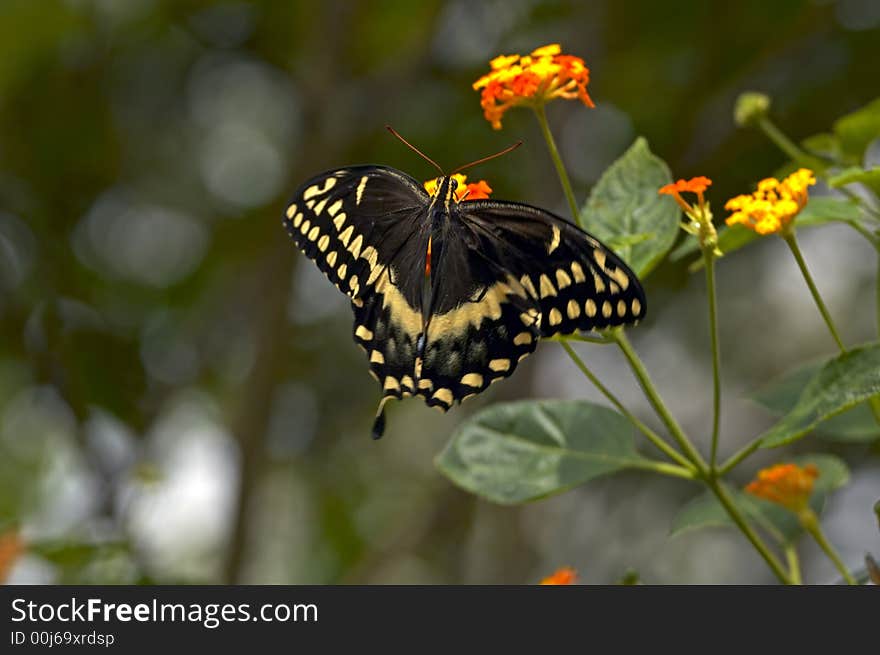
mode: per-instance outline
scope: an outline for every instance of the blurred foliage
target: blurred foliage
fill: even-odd
[[[13,579],[93,582],[531,582],[562,559],[575,562],[588,581],[613,581],[634,564],[645,581],[719,580],[717,556],[701,570],[695,549],[663,567],[650,563],[681,493],[659,483],[639,502],[668,515],[633,514],[638,524],[620,523],[617,498],[639,499],[633,479],[596,483],[590,502],[546,501],[530,508],[496,508],[455,489],[431,468],[456,422],[488,401],[541,395],[542,367],[554,362],[543,353],[485,400],[441,418],[412,402],[394,408],[385,441],[370,444],[367,434],[377,394],[360,353],[351,343],[349,310],[318,273],[298,259],[279,222],[285,198],[306,176],[336,165],[370,162],[388,164],[425,178],[433,172],[381,129],[388,122],[446,167],[494,152],[522,135],[527,144],[516,153],[480,168],[498,196],[563,210],[562,196],[536,127],[527,115],[510,115],[501,134],[488,128],[470,85],[494,55],[558,41],[590,65],[596,111],[562,104],[548,108],[581,200],[606,168],[641,134],[678,175],[709,174],[717,199],[738,193],[786,161],[759,133],[736,129],[732,117],[734,98],[746,88],[771,94],[774,113],[791,135],[815,135],[876,96],[876,47],[880,17],[868,0],[680,3],[531,1],[328,2],[165,0],[0,0],[0,525],[16,525],[29,548]],[[658,353],[703,339],[703,323],[677,325],[674,334],[651,329],[669,313],[666,302],[690,293],[684,261],[662,264],[647,287],[653,314],[641,330]],[[777,374],[817,346],[807,338],[796,353],[735,352],[734,377]],[[860,149],[858,120],[834,124],[835,147]],[[592,539],[596,524],[604,525],[605,541]],[[746,286],[730,302],[749,302]]]

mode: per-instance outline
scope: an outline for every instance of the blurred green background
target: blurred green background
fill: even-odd
[[[280,224],[285,199],[303,179],[327,168],[356,163],[390,164],[424,180],[435,173],[382,129],[389,123],[447,168],[475,159],[523,138],[524,147],[469,174],[489,181],[497,196],[566,212],[563,196],[534,119],[526,110],[508,113],[503,132],[492,132],[470,87],[492,57],[557,42],[590,65],[595,110],[562,101],[549,106],[549,116],[581,199],[608,164],[641,134],[679,177],[709,175],[714,208],[782,165],[786,159],[758,133],[736,129],[731,114],[736,95],[752,88],[772,95],[774,119],[796,139],[825,130],[835,118],[879,96],[880,4],[871,0],[700,2],[376,1],[0,0],[0,525],[18,528],[29,549],[9,574],[12,582],[533,583],[562,564],[577,567],[586,583],[613,582],[632,567],[648,582],[769,582],[769,572],[739,534],[707,531],[668,539],[669,520],[698,488],[640,475],[620,475],[520,509],[491,505],[454,488],[431,463],[459,420],[490,402],[521,397],[597,397],[554,343],[543,344],[512,379],[444,417],[413,400],[390,407],[387,437],[372,443],[368,434],[379,390],[352,338],[348,302],[296,251]],[[730,453],[773,420],[743,396],[804,359],[835,352],[796,268],[778,240],[767,240],[718,263],[725,394],[722,453]],[[707,432],[711,406],[703,279],[681,262],[662,266],[646,283],[651,315],[631,336],[675,413],[694,435]],[[845,226],[803,233],[804,253],[849,344],[872,339],[874,254]],[[877,449],[855,444],[834,447],[853,467],[853,483],[831,500],[826,527],[846,558],[856,561],[879,540],[871,510],[880,482]],[[586,345],[578,350],[643,419],[653,420],[617,352]],[[831,564],[805,547],[806,581],[833,580]]]

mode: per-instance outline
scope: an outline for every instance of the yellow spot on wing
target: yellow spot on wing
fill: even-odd
[[[619,268],[615,268],[614,270],[609,272],[610,276],[614,278],[618,283],[623,290],[627,290],[630,281],[623,269]]]
[[[549,322],[551,326],[553,326],[561,324],[563,318],[560,311],[556,308],[551,308],[549,315]]]
[[[374,336],[373,332],[364,326],[359,324],[355,331],[355,335],[363,340],[368,341],[372,340]]]
[[[467,302],[443,314],[438,314],[431,318],[427,332],[427,340],[431,341],[441,338],[446,335],[463,333],[470,326],[479,327],[484,319],[495,321],[502,317],[502,304],[506,303],[508,295],[515,293],[506,282],[497,282],[488,288],[479,302]]]
[[[348,249],[351,254],[353,258],[357,259],[361,253],[361,249],[363,241],[362,235],[358,235],[351,244]]]
[[[442,388],[433,393],[432,399],[439,400],[447,405],[451,405],[453,401],[454,396],[451,390],[446,388]]]
[[[385,360],[383,354],[377,350],[373,350],[370,357],[370,362],[380,364],[384,364]]]
[[[572,262],[571,267],[575,283],[580,283],[585,282],[586,278],[583,270],[581,266],[578,262]]]
[[[461,380],[461,384],[467,386],[480,388],[483,384],[483,376],[477,373],[470,373],[463,376]]]
[[[637,299],[633,299],[631,304],[631,308],[634,315],[638,316],[640,314],[641,310],[641,304],[639,300]]]
[[[556,291],[547,275],[541,273],[540,280],[540,297],[543,298],[554,296],[557,296]]]
[[[302,234],[305,235],[308,231],[311,225],[310,221],[309,220],[305,220],[302,224],[300,228]]]
[[[510,359],[494,359],[489,361],[489,368],[493,371],[497,372],[501,372],[508,371],[510,367]]]
[[[329,177],[324,181],[323,186],[313,185],[307,188],[303,194],[303,199],[307,200],[315,196],[324,194],[330,190],[336,183],[336,178],[332,177]]]
[[[400,383],[402,388],[405,388],[410,390],[414,390],[415,386],[412,378],[408,374],[401,377]]]
[[[318,236],[320,232],[320,229],[318,225],[315,225],[311,230],[308,235],[308,239],[311,241],[315,241],[315,240]]]
[[[594,283],[596,292],[600,293],[605,290],[605,286],[604,282],[597,272],[593,272]]]
[[[577,319],[580,315],[581,311],[579,303],[576,300],[572,299],[568,301],[567,310],[567,314],[570,319],[573,320]]]
[[[556,272],[556,279],[557,285],[560,290],[564,289],[571,285],[572,281],[568,274],[562,269],[558,269]]]
[[[585,311],[588,317],[594,317],[597,313],[597,308],[596,303],[591,299],[585,300]]]
[[[626,309],[626,304],[623,300],[619,300],[617,304],[617,310],[618,316],[622,318],[626,315],[627,307]]]
[[[339,235],[339,240],[347,247],[352,236],[354,227],[355,226],[351,225]]]
[[[332,251],[327,255],[326,259],[327,263],[330,267],[334,266],[337,259],[337,253],[336,251]]]
[[[384,390],[399,391],[400,389],[400,384],[398,380],[392,376],[386,376],[384,384]]]
[[[369,178],[367,176],[363,176],[360,181],[356,191],[356,204],[359,205],[361,201],[364,190]]]
[[[298,213],[300,214],[297,214],[293,221],[294,228],[298,228],[301,224],[303,220],[304,216],[302,213]]]
[[[297,211],[297,206],[296,204],[292,204],[287,208],[286,212],[286,216],[289,218],[293,218]]]
[[[547,250],[548,254],[552,254],[554,250],[560,245],[561,235],[560,230],[555,224],[552,228],[552,233],[551,240],[548,246]]]
[[[611,302],[607,301],[603,301],[602,309],[602,313],[605,318],[611,317],[612,311]]]
[[[424,390],[431,390],[433,387],[433,382],[429,379],[420,379],[418,383],[418,388]]]
[[[346,218],[346,214],[343,212],[334,218],[333,222],[337,230],[337,231],[341,230]]]
[[[343,263],[339,267],[337,271],[337,274],[340,279],[340,280],[344,280],[346,278],[347,270],[347,264]]]
[[[520,333],[514,338],[513,343],[516,345],[527,345],[531,343],[533,339],[532,334],[527,332]]]
[[[328,199],[326,198],[316,204],[313,209],[316,215],[320,215],[323,210],[325,205],[326,205]]]
[[[329,244],[329,236],[325,234],[318,240],[318,247],[321,252],[325,252]]]
[[[596,248],[593,252],[594,260],[596,261],[600,268],[605,269],[606,253],[600,249]]]
[[[532,297],[537,298],[538,295],[534,286],[531,280],[527,275],[523,275],[520,281],[522,285]]]
[[[328,208],[328,213],[331,217],[335,216],[337,212],[341,209],[343,203],[342,199],[339,199]]]

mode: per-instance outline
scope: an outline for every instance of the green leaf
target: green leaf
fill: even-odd
[[[841,149],[846,159],[854,163],[861,163],[867,146],[876,138],[880,137],[880,99],[877,99],[858,110],[841,118],[833,124],[833,130],[839,141]]]
[[[471,417],[458,427],[447,446],[437,457],[436,464],[440,471],[461,487],[485,498],[503,504],[521,503],[564,491],[594,478],[628,468],[638,468],[649,462],[636,453],[632,426],[626,418],[611,409],[585,401],[526,401],[497,404]]]
[[[872,343],[831,359],[824,363],[805,386],[794,407],[762,437],[762,448],[775,447],[789,443],[803,437],[820,423],[847,410],[880,393],[880,343]]]
[[[607,169],[593,189],[587,203],[581,211],[581,218],[585,229],[604,242],[621,244],[616,251],[640,277],[644,277],[658,264],[675,242],[681,212],[671,197],[658,195],[658,188],[673,181],[666,163],[651,152],[646,140],[640,136],[622,156]],[[638,241],[634,242],[629,238],[638,236]]]
[[[813,227],[834,222],[854,223],[860,221],[861,213],[858,203],[853,200],[828,196],[812,197],[796,219],[796,226],[800,228]],[[758,234],[740,225],[729,227],[722,227],[718,232],[718,244],[722,252],[726,255],[739,249],[761,238]],[[672,253],[671,260],[676,261],[700,252],[699,247],[695,239],[688,239]],[[701,269],[703,264],[701,258],[690,267],[693,272]]]
[[[751,521],[782,543],[792,542],[802,533],[802,529],[793,513],[780,506],[758,498],[739,490],[729,490],[737,506]],[[692,530],[714,527],[735,527],[734,523],[712,492],[706,491],[686,504],[676,516],[671,527],[671,537]],[[816,513],[821,513],[829,493],[845,485],[849,479],[849,472],[845,463],[837,457],[823,454],[812,454],[795,457],[788,461],[801,465],[814,464],[819,470],[810,504]]]
[[[814,362],[798,368],[785,374],[762,388],[752,395],[752,399],[775,415],[783,416],[793,409],[807,385],[823,366],[825,362]],[[870,442],[880,437],[880,427],[866,404],[862,403],[855,407],[825,421],[816,427],[816,434],[825,439],[843,442]]]
[[[820,133],[806,138],[801,141],[801,146],[810,153],[821,157],[825,157],[835,161],[839,161],[841,156],[841,150],[840,143],[836,136],[830,133]]]
[[[876,194],[880,195],[880,167],[874,167],[867,170],[857,166],[846,169],[833,177],[828,182],[831,187],[836,188],[855,183],[863,184],[870,189]]]

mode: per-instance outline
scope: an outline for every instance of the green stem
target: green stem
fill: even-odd
[[[802,585],[802,579],[799,558],[795,544],[789,543],[784,546],[784,552],[788,566],[791,582],[796,585]]]
[[[807,509],[799,515],[800,520],[802,525],[818,544],[835,566],[849,585],[858,585],[858,583],[844,564],[835,549],[826,538],[816,515],[811,509]]]
[[[601,393],[641,432],[661,451],[673,460],[692,473],[696,471],[693,465],[664,440],[630,412],[613,393],[609,390],[587,366],[580,357],[568,343],[560,340],[560,343],[574,363]]]
[[[688,468],[669,463],[643,459],[641,459],[637,462],[633,463],[633,467],[644,470],[649,470],[664,475],[692,480],[696,478],[696,473],[692,467]]]
[[[794,229],[784,231],[780,234],[789,247],[796,260],[799,267],[812,295],[816,305],[826,324],[841,353],[845,354],[847,351],[840,337],[836,327],[807,267],[797,242]]]
[[[775,145],[793,160],[810,168],[817,172],[824,172],[826,165],[821,160],[805,152],[786,135],[767,117],[763,117],[758,120],[758,126]]]
[[[747,444],[733,455],[718,469],[717,474],[719,477],[725,475],[744,459],[760,447],[762,440],[760,436]]]
[[[568,335],[557,335],[547,338],[547,340],[559,342],[574,341],[588,343],[598,345],[607,345],[614,342],[603,336],[595,336],[597,337],[577,334],[572,334]]]
[[[713,471],[716,465],[717,451],[719,437],[721,402],[720,371],[720,354],[718,334],[717,311],[717,297],[714,270],[715,255],[710,247],[706,247],[702,250],[705,264],[709,313],[712,356],[713,378],[713,417],[710,462],[710,467]]]
[[[612,337],[628,361],[643,390],[657,414],[663,422],[684,453],[704,477],[708,472],[706,464],[702,457],[688,438],[664,404],[640,359],[633,349],[622,329],[614,328],[611,332]]]
[[[577,225],[582,228],[582,225],[577,203],[570,180],[559,153],[553,136],[548,123],[543,103],[538,102],[534,109],[536,116],[561,183],[567,200],[570,206],[573,218]]]
[[[724,487],[720,480],[712,478],[706,481],[709,487],[735,523],[769,566],[778,579],[784,584],[792,584],[792,580],[786,572],[782,565],[748,523],[734,502],[728,491]]]

